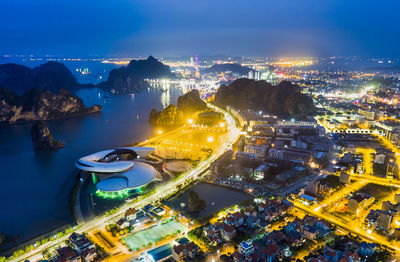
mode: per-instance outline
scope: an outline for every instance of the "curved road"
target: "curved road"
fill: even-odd
[[[182,183],[191,178],[196,179],[200,173],[201,174],[209,168],[210,164],[214,161],[236,142],[240,135],[240,131],[233,116],[227,112],[211,104],[208,104],[209,107],[216,111],[224,114],[228,127],[228,139],[220,149],[215,152],[208,158],[202,162],[195,168],[189,171],[179,179],[164,185],[158,188],[155,193],[134,204],[126,204],[116,213],[106,217],[104,216],[96,218],[90,221],[85,222],[77,226],[74,231],[79,233],[95,231],[95,230],[104,229],[105,225],[122,217],[128,208],[139,208],[148,204],[160,198],[162,198],[175,192],[177,186]],[[50,248],[62,244],[68,237],[68,235],[61,238],[47,243],[32,251],[10,261],[15,261],[34,260],[41,259],[42,257],[41,253]],[[138,144],[141,145],[146,144],[158,139],[167,137],[170,135],[181,131],[181,129],[176,129],[157,137],[155,137]]]

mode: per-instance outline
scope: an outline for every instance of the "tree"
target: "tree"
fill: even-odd
[[[149,121],[152,125],[167,126],[174,126],[179,125],[183,123],[183,112],[176,107],[175,105],[171,104],[162,110],[162,111],[158,112],[154,109],[151,110]]]
[[[71,227],[70,227],[65,230],[65,234],[69,234],[73,232],[73,228]]]
[[[42,245],[48,242],[49,240],[47,238],[43,238],[41,241],[41,243]]]

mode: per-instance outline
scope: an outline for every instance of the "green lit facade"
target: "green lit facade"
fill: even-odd
[[[120,191],[112,192],[100,191],[102,190],[97,189],[96,194],[98,196],[102,198],[115,199],[120,198],[120,199],[128,197],[130,195],[130,191],[129,189],[125,189]]]
[[[97,189],[96,194],[98,196],[102,198],[113,199],[124,199],[129,196],[133,194],[142,194],[146,191],[147,187],[147,185],[145,185],[143,186],[138,188],[132,189],[125,189],[118,191],[108,192],[110,191],[104,191]]]
[[[96,174],[95,173],[91,173],[92,179],[93,184],[97,184],[98,180],[98,178]]]

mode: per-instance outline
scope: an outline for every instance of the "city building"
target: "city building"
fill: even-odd
[[[376,198],[367,194],[356,192],[348,201],[348,207],[347,212],[354,214],[357,216],[360,210],[364,209],[365,208],[374,202],[375,199]]]
[[[77,253],[77,254],[81,256],[83,260],[89,262],[94,261],[97,257],[96,249],[93,243],[83,234],[79,234],[75,232],[69,236],[69,239],[73,247]],[[78,261],[80,260],[75,260]]]
[[[135,220],[137,217],[137,213],[135,208],[129,208],[125,213],[125,218],[128,220]]]
[[[312,159],[313,154],[310,151],[301,149],[289,148],[278,148],[274,147],[269,150],[269,155],[270,157],[278,159],[293,160],[301,161],[306,164],[310,163]]]
[[[255,154],[246,152],[237,152],[236,155],[236,159],[251,160],[257,160],[258,158],[259,157]]]
[[[200,250],[198,246],[193,242],[189,242],[189,243],[178,245],[173,247],[172,250],[172,256],[173,260],[178,261],[187,261],[191,259],[194,259],[198,254]]]
[[[308,181],[306,185],[305,192],[307,194],[316,195],[318,193],[319,189],[320,182],[318,181]]]
[[[267,152],[267,148],[264,146],[246,145],[244,148],[244,152],[257,155],[258,158],[265,158]]]
[[[341,172],[340,174],[339,181],[342,183],[346,184],[350,182],[350,174],[349,174],[345,172]]]
[[[370,111],[366,110],[360,108],[358,111],[358,114],[363,116],[367,119],[370,120],[374,120],[375,118],[375,113],[374,111]]]
[[[386,177],[390,179],[394,179],[392,178],[397,177],[397,168],[395,160],[394,161],[391,157],[387,162],[386,173]]]
[[[153,211],[156,215],[161,216],[165,215],[166,214],[166,210],[164,208],[160,207],[155,207],[157,208],[152,209],[152,213]]]
[[[269,167],[264,164],[262,164],[256,168],[253,172],[253,179],[257,181],[262,180],[263,180],[266,175],[267,172],[268,174],[269,168]]]
[[[59,255],[59,257],[57,261],[64,262],[80,262],[82,261],[81,256],[76,253],[70,246],[68,246],[66,247],[59,248],[58,247],[57,252]]]
[[[238,250],[240,254],[246,257],[248,257],[254,252],[254,248],[253,244],[251,240],[247,240],[247,241],[240,242]]]

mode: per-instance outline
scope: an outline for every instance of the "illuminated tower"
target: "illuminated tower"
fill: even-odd
[[[195,58],[195,76],[196,78],[200,78],[199,66],[198,61],[198,56],[196,53]]]
[[[193,57],[190,57],[190,65],[193,66],[194,65],[194,61]]]

